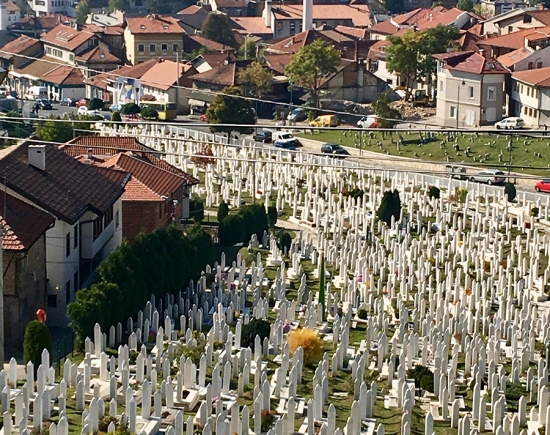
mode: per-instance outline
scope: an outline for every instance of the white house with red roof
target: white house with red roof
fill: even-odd
[[[512,88],[510,98],[510,114],[522,118],[528,126],[537,127],[550,126],[550,66],[545,68],[517,71],[512,74]]]

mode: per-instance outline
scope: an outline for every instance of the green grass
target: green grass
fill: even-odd
[[[513,142],[512,151],[512,165],[513,172],[545,176],[549,174],[548,169],[533,169],[550,166],[550,137],[513,137],[502,134],[478,134],[474,133],[460,134],[455,140],[447,133],[432,131],[422,133],[423,144],[420,140],[419,133],[409,133],[404,131],[390,133],[374,132],[365,133],[361,141],[361,149],[388,155],[420,159],[444,163],[462,163],[475,166],[481,163],[496,168],[506,169],[509,158],[508,143],[511,138]],[[311,135],[302,133],[297,136],[359,148],[360,139],[358,131],[324,130]],[[457,142],[460,151],[455,151],[453,146]],[[471,151],[467,156],[466,149],[471,147]],[[400,139],[399,134],[404,141],[398,146]],[[431,139],[427,138],[430,133]]]

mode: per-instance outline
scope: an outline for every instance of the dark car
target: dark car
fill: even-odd
[[[37,105],[38,103],[39,109],[46,110],[50,110],[52,109],[52,105],[50,101],[46,99],[37,99],[36,102]]]
[[[306,120],[308,117],[308,115],[305,109],[301,108],[297,108],[290,112],[286,119],[293,122],[298,122]]]
[[[60,101],[60,105],[62,106],[75,107],[76,105],[76,99],[72,98],[65,98]]]
[[[261,130],[260,131],[256,131],[253,136],[253,140],[266,143],[271,143],[272,141],[272,131]]]
[[[349,152],[340,145],[338,144],[326,143],[321,146],[321,152],[324,153],[338,155],[349,155]]]
[[[294,141],[275,141],[274,144],[275,147],[293,151],[297,149],[296,148]]]

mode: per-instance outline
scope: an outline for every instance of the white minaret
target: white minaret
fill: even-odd
[[[7,4],[7,0],[0,0],[0,31],[4,31],[7,30],[8,24]]]
[[[302,27],[302,31],[312,30],[313,28],[313,0],[303,0],[303,10]]]
[[[265,5],[262,16],[263,16],[266,27],[271,28],[272,26],[271,12],[272,4],[271,0],[265,0]]]

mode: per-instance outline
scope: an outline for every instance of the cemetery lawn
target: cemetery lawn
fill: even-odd
[[[419,133],[400,130],[392,133],[372,132],[364,132],[361,149],[368,151],[407,158],[412,158],[443,163],[453,163],[459,163],[475,165],[480,163],[505,170],[509,159],[508,142],[512,136],[501,134],[478,134],[474,133],[460,134],[456,140],[448,140],[448,134],[434,130],[421,133],[425,142],[421,144]],[[512,157],[513,172],[543,176],[548,176],[549,172],[547,168],[550,163],[550,137],[538,137],[517,136],[513,138]],[[313,134],[300,133],[295,136],[325,142],[338,143],[344,146],[359,148],[359,135],[358,130],[341,131],[317,131]],[[398,150],[399,133],[403,139],[403,143]],[[459,151],[455,151],[453,146],[456,142],[459,146]],[[467,156],[465,152],[469,146],[472,152]],[[441,143],[444,141],[448,142],[442,148]],[[427,136],[429,132],[432,137],[431,141]],[[502,157],[499,162],[499,153]]]

